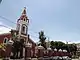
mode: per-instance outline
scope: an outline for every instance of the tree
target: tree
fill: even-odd
[[[77,46],[73,44],[69,44],[68,46],[69,46],[70,53],[71,52],[75,55],[76,55],[77,47]]]
[[[46,38],[44,34],[44,31],[40,31],[39,33],[39,37],[40,41],[39,39],[41,46],[44,46],[42,47],[46,48],[46,43],[45,42]]]
[[[63,46],[66,44],[60,41],[54,41],[56,42],[52,41],[50,42],[51,46],[52,49],[56,48],[59,49],[63,49]]]
[[[50,44],[52,46],[54,46],[54,41],[51,41]]]
[[[76,55],[77,48],[76,44],[66,44],[60,41],[51,41],[50,44],[51,44],[51,48],[54,49],[55,48],[64,50],[64,49],[68,51],[68,52],[73,54]]]

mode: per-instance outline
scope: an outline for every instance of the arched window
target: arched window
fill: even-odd
[[[24,18],[24,21],[26,21],[26,18]]]
[[[5,37],[3,43],[6,43],[4,44],[8,43],[8,39],[9,38]]]
[[[22,33],[26,34],[26,25],[22,25]]]
[[[25,30],[25,26],[23,26],[22,29],[23,33]]]
[[[25,17],[24,20],[25,22]]]

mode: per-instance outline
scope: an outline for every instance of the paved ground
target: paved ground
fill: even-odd
[[[37,58],[33,58],[32,60],[39,60]],[[25,60],[23,59],[14,59],[15,60]],[[74,60],[80,60],[80,59],[71,59]],[[4,60],[2,59],[0,59],[0,60]],[[10,60],[14,60],[12,59],[10,59]]]
[[[71,59],[74,60],[80,60],[80,59]]]
[[[25,60],[23,59],[14,59],[16,60]],[[36,59],[30,59],[33,60],[39,60],[35,58]],[[12,60],[13,60],[13,59],[9,59]]]

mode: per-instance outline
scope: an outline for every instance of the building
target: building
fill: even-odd
[[[2,34],[0,34],[0,43],[5,43],[6,45],[9,41],[11,39],[15,40],[13,36],[13,32],[15,37],[16,36],[18,36],[16,37],[23,40],[25,44],[30,43],[32,46],[33,51],[35,46],[36,45],[34,41],[29,37],[28,32],[28,28],[29,20],[26,14],[26,10],[25,6],[20,17],[17,21],[16,28],[16,30],[12,30],[8,33]],[[17,32],[17,33],[16,34],[16,32]]]

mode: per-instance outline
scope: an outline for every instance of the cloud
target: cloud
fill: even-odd
[[[79,43],[80,41],[80,40],[75,41],[73,40],[74,41],[70,40],[52,40],[55,41],[60,41],[66,43],[68,42],[68,44],[77,43]]]
[[[12,29],[11,27],[4,24],[5,23],[0,22],[0,34],[7,33]]]
[[[60,41],[66,43],[68,41],[64,40],[52,40],[55,41]]]
[[[9,29],[4,27],[0,27],[0,34],[5,33],[7,33],[11,30]]]

